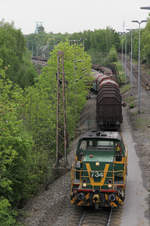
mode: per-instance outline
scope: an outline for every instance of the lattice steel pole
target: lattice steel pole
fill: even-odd
[[[62,89],[63,101],[63,105],[64,121],[64,164],[66,167],[67,161],[67,141],[66,126],[66,104],[65,89],[65,80],[64,65],[64,54],[62,51],[61,55],[62,53],[61,57],[62,67]]]
[[[59,115],[60,111],[59,113],[60,96],[60,57],[58,53],[57,60],[57,72],[56,76],[57,84],[57,99],[56,114],[56,161],[55,166],[58,167],[59,163]]]
[[[60,116],[59,118],[60,112],[60,94],[61,96],[60,87],[60,82],[62,79],[62,100],[63,120],[63,125],[64,143],[64,166],[68,165],[67,164],[67,140],[66,117],[66,106],[65,89],[65,80],[64,63],[64,52],[60,51],[59,50],[57,57],[57,102],[56,119],[56,154],[56,166],[60,165],[59,164],[59,132],[62,132],[60,131],[59,130],[59,122]]]

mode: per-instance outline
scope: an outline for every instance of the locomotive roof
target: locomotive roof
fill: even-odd
[[[97,139],[95,138],[99,139],[97,138],[108,139],[114,139],[121,140],[121,136],[119,132],[115,131],[89,131],[83,135],[82,136],[80,139],[84,139],[93,138]]]

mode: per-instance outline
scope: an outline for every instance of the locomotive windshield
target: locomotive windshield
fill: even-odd
[[[112,140],[97,140],[90,139],[86,140],[82,140],[80,144],[79,149],[84,151],[85,150],[92,150],[90,149],[98,150],[102,150],[106,149],[110,150],[110,149],[112,150],[115,146],[115,142]]]

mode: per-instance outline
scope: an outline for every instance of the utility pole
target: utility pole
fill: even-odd
[[[57,84],[57,100],[56,115],[56,160],[55,167],[58,167],[59,163],[59,118],[60,114],[59,110],[60,96],[60,63],[59,65],[60,59],[58,54],[57,59],[57,72],[56,76]]]
[[[56,162],[55,166],[58,167],[59,165],[59,140],[60,134],[61,132],[59,126],[60,128],[60,122],[59,124],[60,118],[60,110],[61,102],[60,104],[61,96],[61,89],[60,85],[62,80],[62,99],[63,105],[62,103],[63,117],[63,129],[64,147],[64,165],[66,168],[67,162],[67,141],[66,124],[66,106],[65,89],[65,81],[64,64],[64,52],[60,51],[59,51],[57,55],[57,101],[56,118]]]
[[[63,101],[63,105],[64,121],[64,166],[66,166],[67,162],[67,141],[66,126],[66,104],[65,89],[65,80],[64,65],[64,54],[65,53],[61,52],[62,56],[61,54],[62,71],[62,89]]]

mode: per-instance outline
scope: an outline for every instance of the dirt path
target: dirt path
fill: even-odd
[[[134,99],[134,108],[129,108],[129,103],[124,114],[124,119],[127,118],[127,119],[123,124],[123,130],[125,138],[126,145],[128,146],[129,156],[128,178],[127,189],[127,197],[125,202],[121,226],[132,225],[139,226],[146,225],[146,226],[150,225],[150,91],[145,91],[145,89],[141,87],[141,112],[142,113],[138,114],[138,92],[137,81],[134,76],[133,82],[133,86],[132,90],[124,95],[124,99],[126,100],[130,98]],[[128,60],[128,64],[127,73],[129,77],[130,71],[130,65]],[[147,76],[146,72],[142,70],[141,72],[141,76]],[[137,65],[133,65],[134,73],[137,71]]]
[[[123,134],[124,141],[128,150],[128,175],[127,179],[126,196],[125,203],[123,207],[122,215],[121,220],[121,226],[125,226],[129,225],[134,226],[149,226],[148,218],[145,217],[146,213],[148,209],[148,204],[146,201],[148,194],[147,190],[144,188],[143,183],[142,172],[139,164],[139,160],[137,156],[135,148],[137,144],[138,143],[135,143],[131,134],[132,129],[130,125],[130,121],[128,121],[128,118],[126,110],[125,110],[123,115],[124,121],[122,128],[123,131],[122,136]]]

